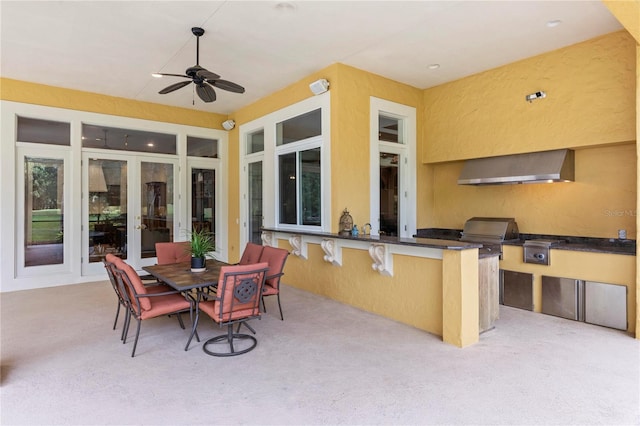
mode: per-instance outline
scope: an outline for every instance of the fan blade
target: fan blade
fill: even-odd
[[[207,103],[212,102],[216,100],[216,94],[213,88],[209,85],[205,83],[200,84],[202,85],[196,85],[196,92],[198,95],[202,100],[203,101]]]
[[[225,80],[214,80],[209,83],[216,87],[224,90],[236,93],[244,93],[245,89],[241,86],[235,83]]]
[[[165,88],[158,92],[160,94],[166,94],[184,87],[193,82],[190,80],[186,81],[184,81],[177,83],[171,85]]]
[[[177,77],[190,78],[189,76],[181,74],[162,73],[161,73],[155,73],[155,75],[164,76],[173,76]]]
[[[205,69],[202,69],[198,71],[197,70],[196,75],[197,77],[201,77],[207,80],[216,80],[220,78],[220,76],[216,74]]]

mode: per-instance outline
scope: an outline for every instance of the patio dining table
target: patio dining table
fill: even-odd
[[[186,293],[194,289],[200,290],[211,286],[217,284],[221,268],[230,264],[209,258],[206,262],[206,270],[202,272],[192,272],[190,262],[145,266],[142,269],[174,289],[185,293],[185,297],[187,297]],[[197,321],[193,321],[192,328],[188,341],[185,347],[186,352],[192,339],[196,333]],[[199,308],[196,303],[196,310]]]

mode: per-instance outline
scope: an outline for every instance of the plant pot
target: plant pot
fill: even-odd
[[[192,257],[191,260],[191,271],[194,272],[203,272],[206,270],[205,263],[205,257]]]

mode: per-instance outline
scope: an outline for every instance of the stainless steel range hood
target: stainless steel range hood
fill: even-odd
[[[459,185],[481,185],[556,182],[574,181],[574,151],[569,149],[557,150],[474,159],[466,160],[458,181]]]

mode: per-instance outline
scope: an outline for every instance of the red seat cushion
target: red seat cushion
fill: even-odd
[[[141,298],[141,303],[143,299],[151,302],[151,307],[147,310],[143,310],[140,316],[142,320],[170,314],[178,311],[190,309],[191,305],[189,301],[181,294],[171,294],[167,295],[148,298]]]

